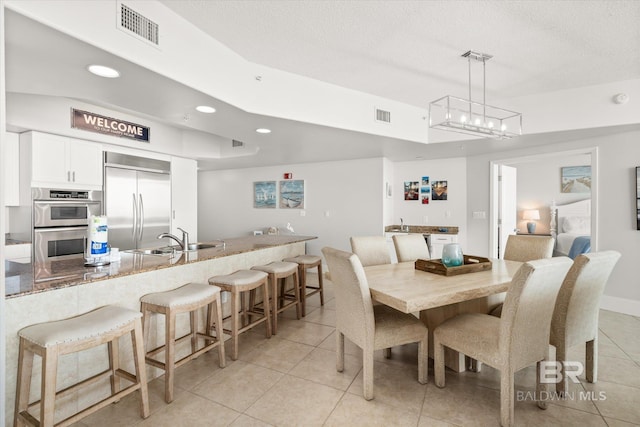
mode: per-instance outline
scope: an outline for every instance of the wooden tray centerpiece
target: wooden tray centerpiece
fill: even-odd
[[[448,267],[443,264],[441,259],[431,259],[429,260],[419,259],[415,261],[415,269],[446,276],[451,276],[476,272],[491,270],[492,266],[490,259],[483,257],[468,255],[463,255],[463,265],[454,267]]]

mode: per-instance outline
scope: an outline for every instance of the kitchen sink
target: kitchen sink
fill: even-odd
[[[225,247],[225,243],[223,242],[217,242],[215,243],[193,243],[189,244],[187,250],[191,251],[196,250],[214,248],[221,247]]]
[[[135,249],[123,251],[130,253],[148,255],[158,255],[163,256],[172,255],[176,252],[176,248],[172,247],[161,247],[163,248],[143,249]]]

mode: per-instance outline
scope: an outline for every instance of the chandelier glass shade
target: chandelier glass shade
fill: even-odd
[[[517,112],[489,105],[485,101],[486,96],[485,79],[485,62],[492,57],[486,54],[469,51],[461,56],[467,57],[469,64],[469,100],[449,95],[445,96],[434,101],[429,104],[429,124],[430,128],[456,132],[485,138],[508,139],[522,134],[522,114]],[[483,101],[479,102],[471,100],[471,59],[483,62]]]

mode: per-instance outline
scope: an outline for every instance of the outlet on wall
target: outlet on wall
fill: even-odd
[[[424,215],[426,216],[423,216],[423,222],[424,224],[428,224],[428,216]]]

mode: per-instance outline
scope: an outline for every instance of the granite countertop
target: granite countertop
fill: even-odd
[[[29,240],[25,240],[12,235],[9,233],[5,233],[5,238],[4,245],[12,245],[25,244],[29,244],[32,242]]]
[[[428,226],[412,225],[408,225],[408,233],[436,234],[459,234],[459,227],[455,226]],[[401,232],[400,225],[391,225],[385,227],[385,232]]]
[[[5,261],[5,290],[6,298],[10,298],[103,280],[148,271],[229,256],[267,248],[315,239],[315,236],[285,235],[264,235],[225,239],[225,247],[218,247],[185,252],[179,251],[172,255],[148,255],[121,251],[121,260],[102,267],[85,267],[83,258],[71,259],[32,264],[22,264],[10,261]]]

